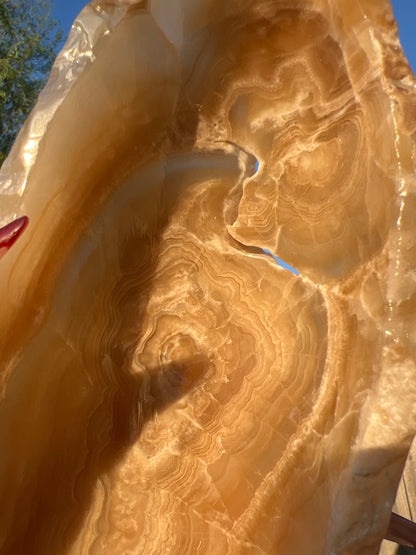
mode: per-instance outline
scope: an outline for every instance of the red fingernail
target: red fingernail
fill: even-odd
[[[0,258],[6,253],[19,237],[27,226],[29,219],[26,215],[17,219],[4,227],[0,229]]]

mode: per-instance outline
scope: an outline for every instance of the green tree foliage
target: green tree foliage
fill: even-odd
[[[0,166],[8,153],[22,124],[32,108],[42,87],[46,81],[56,54],[56,48],[62,36],[56,21],[50,18],[52,6],[49,0],[0,0],[0,122],[1,126],[0,137]]]

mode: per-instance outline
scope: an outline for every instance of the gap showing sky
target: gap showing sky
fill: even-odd
[[[416,74],[416,34],[415,30],[416,24],[416,0],[391,0],[395,17],[398,24],[400,40],[407,58],[414,73]],[[52,14],[53,17],[60,22],[63,33],[63,40],[59,47],[62,47],[70,30],[72,23],[87,2],[84,0],[54,0],[54,8]],[[293,272],[298,273],[295,269],[291,267],[281,260],[272,255],[279,264]],[[168,2],[172,0],[165,0]]]

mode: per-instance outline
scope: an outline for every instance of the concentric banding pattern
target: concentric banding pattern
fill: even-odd
[[[13,180],[29,140],[36,141],[35,163],[28,171],[22,199],[1,191],[2,211],[28,214],[30,226],[1,262],[0,285],[0,454],[0,549],[1,553],[222,554],[368,553],[379,548],[411,436],[416,429],[415,346],[415,196],[413,131],[416,127],[414,86],[396,43],[396,32],[388,5],[367,0],[111,1],[102,0],[85,9],[78,32],[90,31],[92,60],[75,72],[64,99],[56,82],[59,107],[43,121],[49,122],[41,139],[29,137],[30,125],[19,136],[5,182]],[[273,252],[301,271],[300,277],[282,269],[262,249]]]

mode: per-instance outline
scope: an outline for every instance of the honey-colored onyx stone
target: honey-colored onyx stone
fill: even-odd
[[[97,0],[86,7],[76,21],[48,82],[0,174],[0,226],[24,214],[31,220],[26,230],[0,262],[0,552],[4,554],[192,554],[376,554],[386,530],[400,476],[416,426],[416,209],[415,178],[416,83],[400,47],[391,8],[388,0]],[[300,276],[279,267],[264,248],[299,270]]]

